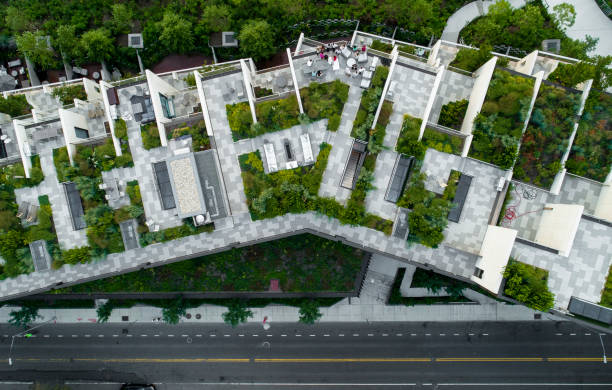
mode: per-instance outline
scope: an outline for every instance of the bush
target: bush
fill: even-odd
[[[378,40],[374,40],[370,46],[372,49],[388,53],[391,53],[393,46],[392,44],[386,43]]]
[[[119,119],[115,121],[115,137],[120,138],[118,139],[123,140],[127,141],[128,140],[127,129],[127,125],[123,119]]]
[[[322,315],[319,309],[319,303],[315,300],[306,300],[300,305],[299,314],[299,322],[306,324],[313,324],[322,317]]]
[[[455,58],[451,63],[450,66],[465,70],[469,72],[474,72],[494,56],[490,53],[493,50],[492,46],[484,44],[478,50],[468,49],[463,48],[459,50]]]
[[[409,115],[405,115],[404,119],[396,147],[396,151],[399,153],[405,154],[409,156],[415,156],[418,160],[422,160],[424,157],[426,149],[422,143],[418,141],[422,120],[418,118],[415,118]]]
[[[548,272],[542,269],[510,259],[510,260],[504,271],[504,277],[506,280],[504,294],[521,302],[533,309],[541,311],[548,311],[553,307],[554,301],[554,296],[548,289],[547,282]]]
[[[468,100],[464,99],[458,101],[450,102],[442,106],[438,122],[440,125],[448,127],[457,130],[459,130],[461,126],[467,110],[468,104]]]
[[[234,141],[237,141],[241,139],[250,137],[251,126],[253,122],[249,104],[245,102],[230,105],[226,105],[227,116]]]
[[[313,120],[328,118],[328,131],[337,131],[340,124],[341,114],[348,97],[349,86],[335,79],[335,81],[323,84],[314,82],[310,83],[309,86],[300,90],[300,94],[305,112],[308,117]]]
[[[63,251],[61,256],[64,263],[68,264],[87,263],[91,260],[91,248],[87,246],[84,246]]]
[[[96,309],[98,319],[97,322],[100,323],[106,323],[110,317],[111,314],[113,309],[113,305],[111,301],[109,299],[108,301],[101,305]]]
[[[252,311],[247,308],[245,302],[239,300],[235,300],[228,305],[228,311],[222,314],[223,319],[225,323],[234,327],[242,323],[247,322],[248,318],[254,317]]]

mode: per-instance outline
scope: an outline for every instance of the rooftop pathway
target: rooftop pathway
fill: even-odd
[[[375,188],[368,192],[366,196],[366,210],[385,219],[394,220],[398,209],[396,204],[385,200],[386,191],[389,184],[398,153],[387,150],[383,150],[377,156],[373,185]]]

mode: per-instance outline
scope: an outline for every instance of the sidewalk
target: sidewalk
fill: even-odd
[[[347,298],[337,304],[320,310],[323,315],[319,322],[408,322],[412,321],[423,322],[476,321],[528,321],[534,319],[534,311],[521,305],[508,305],[499,303],[477,305],[473,304],[431,305],[420,305],[411,307],[379,304],[375,303],[361,303],[358,298],[352,298],[350,305]],[[43,317],[38,319],[37,323],[45,322],[55,317],[57,323],[97,323],[96,309],[41,309],[38,314]],[[149,306],[135,306],[128,309],[114,309],[109,319],[109,323],[151,323],[154,319],[162,316],[162,309]],[[299,308],[295,307],[279,305],[270,305],[263,308],[252,308],[253,316],[248,322],[262,322],[265,316],[271,322],[297,322],[299,318]],[[180,322],[191,323],[223,323],[222,314],[227,310],[224,306],[203,305],[197,308],[188,309],[187,313],[191,314],[191,319],[182,318]],[[0,310],[0,323],[7,323],[10,317],[10,312],[17,309],[13,306],[2,306]],[[196,319],[197,314],[201,315],[201,319]],[[544,313],[543,318],[549,317]],[[127,316],[126,321],[121,317]]]

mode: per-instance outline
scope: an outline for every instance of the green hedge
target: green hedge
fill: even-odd
[[[359,108],[356,115],[351,133],[351,137],[355,138],[368,142],[368,150],[373,153],[377,153],[381,150],[387,124],[392,111],[392,102],[385,101],[381,110],[377,124],[374,126],[374,117],[380,101],[385,83],[389,72],[389,68],[384,66],[379,66],[375,69],[370,88],[363,91]],[[370,138],[374,141],[370,143]]]
[[[497,69],[494,74],[490,83],[481,112],[477,116],[474,122],[473,135],[474,136],[469,153],[471,157],[497,165],[504,169],[510,168],[516,158],[518,146],[533,94],[534,80],[530,78],[512,74],[506,71]]]
[[[432,148],[441,152],[461,155],[463,146],[463,140],[462,138],[427,128],[425,130],[421,142],[417,141],[422,120],[405,114],[404,119],[396,147],[396,151],[411,156],[415,156],[419,161],[423,159],[427,148]]]
[[[606,179],[612,165],[612,96],[602,92],[592,90],[586,104],[571,151],[569,158],[565,165],[568,172],[602,182]]]
[[[514,169],[514,179],[530,183],[548,189],[552,184],[555,176],[561,169],[561,159],[566,149],[573,127],[575,116],[579,109],[580,95],[562,88],[545,84],[542,84],[540,88],[529,124],[523,137],[517,163]]]
[[[278,279],[282,291],[289,292],[332,291],[337,292],[352,291],[363,259],[366,253],[338,242],[328,240],[308,234],[303,234],[269,242],[199,257],[153,268],[142,270],[56,290],[55,293],[170,292],[188,291],[197,292],[234,291],[267,291],[271,279]]]

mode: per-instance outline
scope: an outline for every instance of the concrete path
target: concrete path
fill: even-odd
[[[454,42],[458,41],[460,31],[474,19],[487,13],[489,6],[495,2],[491,0],[479,0],[468,4],[457,10],[454,14],[450,16],[443,31],[441,39]],[[508,0],[514,8],[519,8],[525,5],[525,0]],[[577,0],[583,2],[586,0]]]
[[[566,33],[570,38],[583,40],[588,35],[599,39],[596,49],[589,54],[594,55],[602,55],[600,56],[612,55],[612,21],[603,13],[594,0],[546,0],[550,8],[561,3],[568,3],[574,5],[576,12],[576,19],[574,25],[567,29]]]

